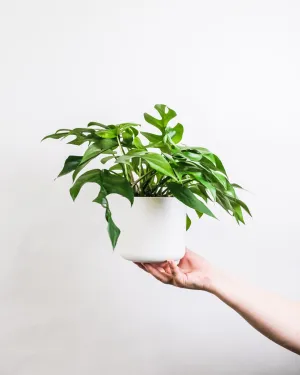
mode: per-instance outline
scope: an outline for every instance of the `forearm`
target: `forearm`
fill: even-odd
[[[211,292],[237,312],[251,324],[255,328],[267,337],[280,345],[300,355],[300,303],[287,300],[276,295],[251,286],[241,280],[235,279],[225,274],[220,271],[214,270],[212,275]]]

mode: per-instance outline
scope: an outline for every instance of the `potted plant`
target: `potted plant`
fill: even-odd
[[[156,262],[168,259],[178,260],[185,254],[184,231],[189,229],[192,220],[186,213],[186,206],[194,209],[199,218],[204,215],[215,217],[207,205],[208,202],[215,202],[221,206],[239,223],[244,223],[243,210],[251,215],[247,205],[238,198],[236,191],[241,186],[230,182],[225,169],[219,157],[205,148],[188,146],[181,143],[184,130],[183,124],[170,125],[170,121],[176,117],[176,112],[162,104],[156,104],[155,108],[159,114],[158,118],[145,112],[144,120],[156,128],[154,133],[140,131],[140,124],[128,122],[115,125],[106,125],[96,122],[90,122],[85,128],[61,129],[43,139],[62,139],[73,136],[69,144],[87,146],[83,155],[72,155],[67,158],[61,171],[58,176],[63,176],[72,172],[73,184],[69,192],[74,201],[85,183],[97,183],[101,189],[94,201],[104,207],[108,230],[113,249],[117,246],[122,256],[129,260],[143,262]],[[90,162],[99,157],[103,167],[84,171]],[[115,224],[112,215],[112,211],[117,219]],[[120,236],[119,222],[123,232]],[[119,199],[118,195],[128,199]]]

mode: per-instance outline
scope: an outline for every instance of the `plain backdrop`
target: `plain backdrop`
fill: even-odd
[[[51,140],[40,144],[41,137],[59,128],[82,127],[92,120],[106,123],[143,122],[143,111],[151,112],[154,104],[165,103],[178,112],[178,120],[185,125],[185,143],[207,147],[222,158],[233,182],[238,182],[250,191],[241,195],[253,211],[253,219],[247,218],[247,225],[238,227],[232,219],[215,207],[219,222],[208,217],[193,224],[187,236],[187,245],[219,266],[256,284],[291,298],[300,299],[299,199],[300,47],[300,2],[288,1],[117,0],[79,0],[25,1],[1,2],[0,21],[1,55],[0,90],[1,193],[0,197],[1,241],[0,272],[0,375],[76,375],[117,374],[144,375],[300,374],[300,358],[264,338],[228,307],[208,293],[181,290],[160,284],[132,264],[123,260],[111,250],[102,208],[91,202],[97,191],[95,186],[86,186],[75,204],[69,196],[70,176],[53,181],[68,154],[81,154],[82,149]]]

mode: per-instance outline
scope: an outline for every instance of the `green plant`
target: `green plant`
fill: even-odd
[[[106,125],[96,122],[90,122],[86,128],[60,129],[44,138],[63,139],[69,136],[75,137],[68,143],[75,145],[87,144],[86,150],[82,156],[71,155],[67,158],[61,171],[59,177],[73,172],[73,185],[70,190],[71,197],[75,200],[84,184],[92,182],[100,185],[100,191],[94,202],[99,203],[105,210],[105,216],[108,223],[108,230],[113,249],[116,245],[121,231],[113,221],[107,198],[109,194],[115,193],[124,196],[133,204],[135,196],[144,197],[175,197],[187,206],[195,210],[199,218],[204,214],[215,217],[206,204],[209,200],[222,206],[239,223],[244,221],[242,209],[251,215],[247,205],[238,198],[235,189],[241,187],[235,183],[230,183],[225,169],[219,157],[202,147],[192,147],[181,144],[184,128],[182,124],[178,123],[173,127],[168,124],[176,115],[175,111],[162,104],[158,104],[154,106],[161,118],[154,117],[147,113],[143,114],[146,122],[154,126],[159,132],[153,133],[139,131],[140,124],[130,123],[124,123],[116,125]],[[79,174],[91,161],[98,157],[103,165],[111,161],[113,165],[106,169],[91,169],[80,175]],[[191,220],[187,215],[186,230],[191,226]],[[148,141],[145,145],[140,136]]]

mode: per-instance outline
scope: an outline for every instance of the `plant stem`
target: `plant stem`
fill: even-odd
[[[137,180],[134,182],[132,186],[134,186],[139,182],[144,179],[147,175],[148,175],[153,171],[148,171],[147,173],[142,176]]]

